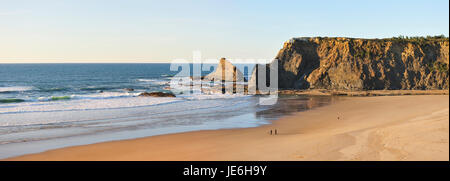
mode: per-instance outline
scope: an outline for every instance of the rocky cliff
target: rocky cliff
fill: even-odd
[[[276,57],[278,62],[279,80],[279,88],[284,89],[317,89],[352,90],[408,89],[449,89],[449,76],[448,72],[449,62],[449,42],[448,38],[441,38],[432,37],[430,38],[408,38],[371,39],[337,38],[296,38],[286,42]]]

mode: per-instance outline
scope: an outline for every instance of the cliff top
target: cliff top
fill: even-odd
[[[411,37],[405,36],[401,36],[389,38],[382,38],[380,39],[376,38],[372,39],[366,38],[360,38],[340,37],[296,37],[291,39],[286,42],[288,43],[292,43],[295,41],[310,41],[331,40],[344,41],[357,40],[361,40],[380,41],[384,41],[382,42],[391,41],[401,42],[414,43],[419,43],[428,41],[449,41],[449,37],[445,37],[444,35],[441,35],[437,36],[428,36],[424,37],[420,36]]]

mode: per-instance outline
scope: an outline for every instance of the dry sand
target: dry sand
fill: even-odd
[[[53,150],[41,153],[17,157],[9,160],[444,160],[449,161],[449,95],[411,95],[408,96],[350,97],[331,105],[300,113],[277,120],[270,125],[254,128],[207,131],[201,131],[149,137],[139,139],[101,143]],[[278,129],[279,135],[268,135],[269,129]]]

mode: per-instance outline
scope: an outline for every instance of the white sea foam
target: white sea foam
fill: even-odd
[[[180,110],[167,110],[160,106],[167,104],[186,102],[189,106],[190,104],[185,101],[196,101],[188,108],[207,108],[219,106],[223,104],[219,99],[228,99],[242,97],[249,97],[248,95],[234,94],[183,94],[179,95],[175,98],[161,97],[138,97],[139,93],[121,92],[102,92],[102,93],[54,97],[42,97],[37,101],[25,102],[0,105],[0,118],[4,119],[0,122],[0,126],[14,126],[40,124],[46,124],[63,122],[67,122],[66,118],[60,117],[56,119],[56,115],[63,115],[76,114],[77,111],[104,110],[108,110],[112,111],[116,109],[121,110],[128,108],[135,108],[152,106],[156,106],[150,110],[157,110],[162,109],[166,111],[177,111],[186,110],[185,106]],[[199,103],[204,103],[195,100],[213,100],[218,98],[218,102],[214,101],[199,105]],[[39,115],[38,117],[45,115],[54,115],[49,117],[41,119],[31,118],[34,116]],[[12,115],[18,116],[22,119],[13,119]],[[70,97],[70,99],[64,99],[64,97]],[[70,115],[67,119],[71,117]]]
[[[108,99],[87,99],[60,101],[38,102],[26,102],[0,107],[0,126],[20,126],[42,124],[47,124],[85,120],[89,120],[97,117],[122,116],[121,112],[126,113],[125,109],[130,108],[143,108],[148,107],[145,112],[148,114],[154,113],[158,115],[162,113],[169,113],[178,114],[190,110],[194,110],[211,108],[227,106],[231,107],[242,102],[246,102],[246,99],[235,99],[235,101],[228,101],[224,99],[243,97],[240,95],[181,95],[175,98],[163,97],[132,97]],[[108,115],[103,111],[109,111]],[[204,102],[206,100],[209,102]]]
[[[137,79],[138,82],[142,82],[158,85],[168,85],[169,83],[169,81],[168,80],[158,79]]]
[[[140,93],[120,92],[101,92],[103,93],[91,94],[80,95],[60,96],[40,97],[36,100],[41,101],[48,101],[57,100],[62,99],[60,100],[75,99],[109,99],[116,98],[131,97],[135,97],[139,95]]]
[[[0,87],[0,93],[3,92],[20,92],[29,91],[34,89],[34,87],[30,86],[13,86],[11,87]]]
[[[96,94],[80,95],[72,95],[71,97],[74,99],[106,99],[115,98],[130,97],[134,97],[139,95],[140,93],[121,92],[103,92],[101,93]]]
[[[183,98],[171,98],[149,97],[123,97],[125,98],[105,99],[85,99],[75,100],[61,101],[39,102],[27,102],[15,104],[11,104],[7,106],[0,107],[0,114],[10,113],[20,113],[43,112],[58,112],[63,111],[86,110],[97,110],[108,109],[127,108],[147,106],[156,105],[165,103],[169,103],[179,101],[183,101]]]
[[[158,80],[156,79],[137,79],[137,81],[142,82],[153,82]]]
[[[19,113],[42,112],[55,112],[62,111],[85,110],[115,109],[120,108],[129,108],[155,105],[180,101],[195,100],[228,99],[242,97],[249,97],[249,95],[235,94],[183,94],[179,95],[175,98],[157,97],[137,97],[141,93],[118,92],[104,92],[104,93],[81,95],[74,95],[70,96],[70,100],[66,99],[58,100],[59,97],[43,97],[39,98],[39,101],[18,103],[9,104],[0,106],[0,113]],[[56,100],[58,101],[51,101]]]
[[[218,94],[220,93],[214,94],[202,94],[198,93],[200,94],[185,94],[179,95],[176,97],[184,98],[190,100],[204,100],[221,99],[229,99],[247,97],[251,97],[251,95],[237,94]]]

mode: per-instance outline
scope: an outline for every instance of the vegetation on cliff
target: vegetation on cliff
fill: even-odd
[[[285,43],[283,48],[279,52],[276,58],[279,64],[279,87],[283,89],[312,89],[317,88],[322,89],[345,90],[373,90],[418,89],[422,90],[431,89],[449,89],[448,79],[449,55],[449,39],[443,36],[427,37],[405,37],[401,36],[392,38],[380,39],[336,38],[321,37],[309,38],[294,38]]]

